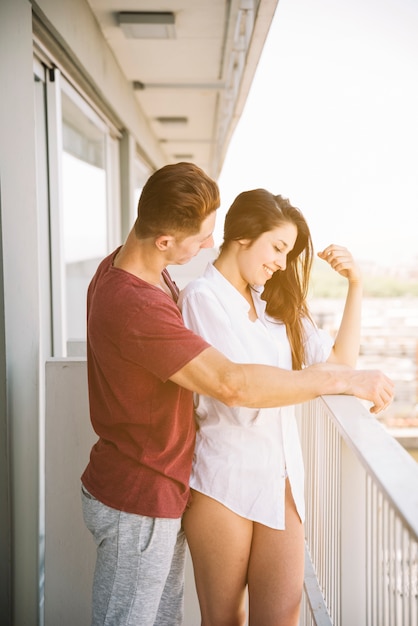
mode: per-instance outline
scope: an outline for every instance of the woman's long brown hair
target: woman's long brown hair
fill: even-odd
[[[288,200],[279,195],[276,199],[285,221],[291,222],[296,226],[298,233],[295,245],[287,258],[287,265],[285,270],[276,272],[266,284],[261,298],[266,301],[266,311],[270,316],[279,320],[285,324],[292,354],[292,369],[302,369],[305,363],[303,318],[311,319],[307,302],[307,298],[309,286],[309,280],[313,258],[313,247],[310,232],[306,220],[298,209],[292,206]]]

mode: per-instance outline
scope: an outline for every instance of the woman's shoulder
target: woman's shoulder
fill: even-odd
[[[191,281],[181,290],[180,294],[179,301],[183,301],[188,298],[194,295],[201,294],[208,294],[212,292],[216,291],[214,287],[212,268],[214,267],[209,263],[203,275]]]

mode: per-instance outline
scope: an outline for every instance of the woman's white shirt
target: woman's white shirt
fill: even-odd
[[[285,529],[284,497],[286,476],[288,477],[299,516],[304,522],[304,469],[294,407],[251,409],[243,407],[229,407],[214,398],[195,395],[195,404],[198,427],[190,484],[192,488],[217,500],[239,515],[277,529]],[[291,352],[284,325],[268,317],[265,312],[265,303],[260,297],[261,290],[253,289],[253,300],[258,319],[254,322],[249,319],[249,303],[210,262],[202,277],[188,284],[181,294],[179,301],[185,324],[233,361],[241,363],[259,363],[292,369]],[[306,320],[307,350],[310,364],[326,361],[333,345],[333,339]]]

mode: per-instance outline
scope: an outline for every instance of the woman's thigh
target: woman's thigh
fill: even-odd
[[[254,527],[248,573],[250,626],[297,626],[299,617],[304,571],[304,533],[303,526],[297,513],[289,485],[287,480],[286,489],[286,530],[277,530],[255,523]]]
[[[192,490],[192,503],[183,516],[183,525],[191,552],[203,626],[242,626],[245,621],[245,595],[248,564],[252,535],[253,523],[237,515],[215,500]]]

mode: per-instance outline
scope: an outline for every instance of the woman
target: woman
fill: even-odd
[[[294,626],[298,624],[304,567],[304,532],[303,463],[293,407],[257,410],[227,406],[207,396],[195,397],[198,428],[191,483],[191,502],[184,515],[183,522],[192,557],[203,626],[242,626],[245,622],[245,590],[249,592],[249,625],[254,626]],[[204,275],[188,285],[180,297],[185,324],[237,362],[258,362],[295,370],[317,362],[331,361],[354,366],[359,348],[362,287],[359,271],[349,252],[343,247],[331,245],[318,255],[348,280],[347,301],[336,340],[316,328],[310,317],[306,300],[313,252],[309,228],[302,214],[285,199],[261,189],[241,193],[235,200],[225,218],[224,239],[217,260],[208,266]]]

